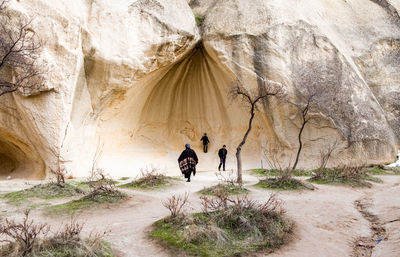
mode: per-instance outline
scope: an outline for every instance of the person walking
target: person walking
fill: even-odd
[[[220,163],[218,168],[219,172],[222,165],[223,167],[223,171],[225,171],[225,165],[227,153],[226,145],[222,145],[224,146],[218,151],[218,155],[220,159]]]
[[[210,142],[207,136],[207,133],[204,133],[204,134],[200,141],[203,141],[203,149],[204,153],[207,153],[208,151],[208,143]]]
[[[178,159],[179,166],[182,173],[187,180],[186,182],[190,182],[191,180],[190,181],[191,174],[195,175],[196,173],[196,166],[198,162],[198,159],[196,154],[194,150],[191,149],[189,144],[185,144],[185,149],[181,154]]]

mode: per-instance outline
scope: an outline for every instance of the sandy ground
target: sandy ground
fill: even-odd
[[[295,221],[296,226],[293,238],[289,244],[268,255],[269,256],[319,256],[323,257],[336,256],[371,256],[400,257],[400,251],[400,183],[400,176],[380,176],[384,183],[375,183],[372,188],[359,189],[342,186],[326,185],[317,185],[317,190],[289,191],[275,192],[283,202],[288,216]],[[198,172],[191,182],[177,181],[175,186],[155,191],[147,191],[125,190],[130,195],[130,199],[120,204],[106,206],[84,211],[78,217],[85,222],[85,232],[110,230],[105,240],[109,241],[121,256],[144,257],[152,256],[157,257],[171,256],[169,252],[165,250],[147,236],[152,224],[170,213],[162,206],[162,202],[174,194],[190,193],[190,203],[186,211],[191,212],[200,210],[199,203],[199,196],[196,192],[204,187],[219,183],[213,172]],[[256,176],[246,173],[244,179],[247,188],[251,190],[250,197],[264,202],[273,191],[262,190],[251,186],[259,181]],[[53,228],[58,228],[62,222],[68,220],[68,216],[45,216],[40,210],[32,211],[32,215],[41,221],[45,221],[51,224]],[[0,192],[4,192],[28,187],[38,182],[15,181],[0,181]],[[11,217],[20,217],[21,210],[6,204],[2,199],[0,205],[0,218]],[[377,235],[374,231],[374,225],[384,229],[383,241],[376,243]],[[362,246],[357,246],[358,243],[373,245],[372,252],[366,254]],[[258,253],[249,256],[266,256],[266,254]],[[357,201],[362,201],[363,205],[357,205]]]

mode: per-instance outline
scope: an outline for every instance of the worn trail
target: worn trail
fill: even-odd
[[[290,191],[267,191],[251,186],[258,181],[255,176],[245,173],[244,178],[245,186],[251,190],[250,197],[261,201],[266,200],[271,193],[277,193],[278,197],[284,201],[288,216],[296,222],[296,226],[292,241],[287,245],[268,255],[272,257],[319,256],[329,257],[346,256],[372,256],[399,257],[400,253],[398,249],[400,244],[400,233],[398,229],[400,221],[400,176],[381,176],[385,183],[379,184],[374,184],[373,188],[359,189],[342,186],[324,185],[318,185],[316,190]],[[191,182],[177,181],[175,186],[155,191],[135,191],[125,190],[132,196],[125,202],[84,211],[79,215],[79,219],[85,222],[85,234],[94,231],[100,232],[106,230],[111,232],[104,238],[111,243],[121,256],[134,257],[166,257],[172,255],[147,235],[152,224],[168,214],[168,210],[162,206],[162,202],[174,194],[182,194],[189,191],[189,204],[186,211],[193,212],[200,210],[199,196],[196,192],[207,186],[219,183],[213,172],[198,172]],[[45,216],[39,209],[31,213],[36,219],[42,221],[46,220],[56,228],[69,217],[51,216]],[[9,208],[1,199],[1,214],[9,217],[17,215],[17,211]],[[355,239],[364,243],[366,247],[356,245]],[[8,186],[0,182],[0,191]],[[379,243],[371,241],[379,238],[384,239]],[[251,256],[266,256],[262,252]]]

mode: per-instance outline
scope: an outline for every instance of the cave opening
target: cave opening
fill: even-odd
[[[149,127],[160,126],[166,129],[161,135],[170,138],[172,142],[179,142],[180,146],[184,140],[194,141],[198,137],[204,132],[208,132],[212,134],[221,134],[224,129],[229,130],[232,126],[230,116],[228,112],[227,88],[233,80],[233,76],[216,56],[215,52],[211,51],[201,40],[183,59],[172,65],[166,73],[156,82],[147,98],[141,113],[140,123],[142,127]]]
[[[29,146],[18,140],[14,138],[9,136],[3,135],[0,139],[0,179],[16,179],[14,178],[43,179],[45,176],[45,172],[43,163],[40,160],[30,148]]]

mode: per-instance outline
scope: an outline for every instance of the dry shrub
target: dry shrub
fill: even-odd
[[[358,180],[362,179],[362,176],[366,173],[364,169],[364,166],[343,166],[345,167],[341,168],[342,172],[342,177],[351,180]]]
[[[102,194],[114,194],[119,191],[116,189],[115,182],[110,178],[105,175],[104,170],[100,169],[98,169],[94,172],[93,176],[89,177],[87,183],[90,189],[88,196],[94,196]]]
[[[89,190],[88,194],[83,197],[82,200],[88,200],[101,203],[106,202],[117,202],[122,199],[126,198],[126,194],[118,190],[115,185],[115,181],[105,175],[103,169],[97,169],[92,177],[91,176],[87,182],[89,186]]]
[[[338,147],[339,145],[338,141],[336,140],[332,143],[327,145],[327,147],[320,150],[320,169],[325,169],[329,161],[329,160]]]
[[[326,169],[318,169],[314,171],[315,175],[314,174],[313,179],[321,180],[326,181],[344,181],[342,180],[356,181],[361,180],[366,173],[365,167],[363,166],[345,166],[347,165],[337,168],[330,169],[324,168]]]
[[[278,200],[275,194],[271,194],[266,203],[261,203],[261,204],[254,200],[249,199],[247,195],[243,196],[236,196],[234,197],[230,196],[224,192],[218,192],[215,197],[201,196],[200,199],[201,199],[202,211],[207,214],[215,212],[224,212],[233,210],[235,212],[240,213],[246,210],[254,210],[258,213],[267,213],[274,212],[282,216],[285,212],[282,205],[282,201]]]
[[[111,249],[105,246],[103,239],[107,232],[94,234],[91,233],[88,238],[82,239],[81,235],[84,225],[79,223],[77,219],[71,218],[70,222],[64,226],[57,232],[48,237],[50,226],[46,224],[39,224],[34,222],[34,220],[29,219],[29,211],[26,211],[24,219],[19,223],[13,221],[6,220],[5,223],[0,225],[0,235],[4,238],[0,242],[4,243],[0,248],[0,256],[17,257],[52,256],[96,257],[105,256],[110,256]]]
[[[79,240],[81,232],[82,232],[84,225],[85,224],[80,224],[76,218],[72,216],[69,223],[65,224],[63,228],[63,229],[58,232],[56,237],[62,239],[60,240],[66,242],[74,240]]]
[[[56,180],[55,184],[56,184],[61,187],[64,187],[65,185],[65,178],[67,173],[65,169],[60,167],[56,170],[51,170],[51,174],[52,173],[56,176]]]
[[[171,217],[176,217],[180,214],[182,214],[183,208],[187,202],[188,200],[189,195],[187,191],[184,195],[180,195],[178,196],[174,195],[162,203],[164,207],[168,209],[170,211]]]
[[[9,243],[5,247],[9,249],[1,248],[0,254],[3,250],[8,252],[8,256],[12,256],[13,253],[19,253],[20,256],[25,256],[29,254],[33,249],[38,242],[40,235],[46,236],[49,231],[50,227],[47,223],[42,224],[38,224],[33,221],[35,220],[30,220],[29,217],[30,210],[26,210],[24,213],[24,217],[22,222],[18,223],[14,220],[10,220],[6,219],[4,223],[0,225],[0,235],[5,239],[1,239],[0,242],[5,243]]]
[[[161,173],[160,169],[159,169],[155,167],[151,167],[151,168],[142,169],[141,172],[140,178],[130,183],[131,186],[135,186],[139,187],[148,188],[156,187],[167,183],[168,181],[168,177]]]
[[[201,197],[203,212],[208,215],[209,215],[212,221],[216,222],[217,226],[221,228],[228,228],[238,233],[251,234],[256,237],[259,236],[270,230],[268,228],[271,220],[282,216],[285,212],[282,206],[282,202],[276,198],[276,194],[272,194],[264,204],[250,199],[246,196],[241,196],[231,197],[225,194],[218,194],[215,198],[204,196]]]
[[[220,172],[216,172],[215,174],[219,182],[226,185],[236,186],[234,185],[241,185],[236,183],[236,177],[235,179],[233,170],[230,171],[222,173]]]

